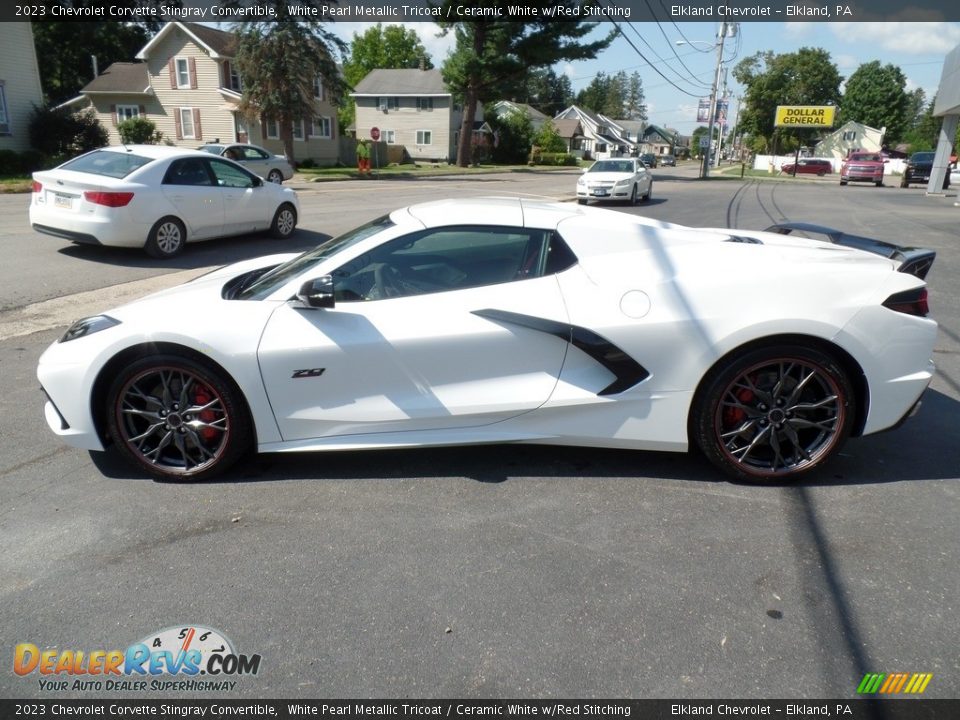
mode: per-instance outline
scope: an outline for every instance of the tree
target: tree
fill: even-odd
[[[551,120],[547,120],[535,135],[532,143],[539,148],[541,152],[548,153],[561,153],[567,150],[566,143],[560,135],[558,130]]]
[[[415,68],[432,69],[434,66],[428,53],[414,30],[397,25],[384,26],[379,23],[360,34],[354,33],[350,46],[349,56],[343,65],[343,77],[347,86],[352,89],[371,71],[378,68],[391,69],[411,69]],[[340,127],[348,127],[355,118],[355,103],[345,95],[340,110]]]
[[[508,112],[500,116],[488,111],[485,115],[494,131],[496,141],[492,150],[492,158],[494,162],[503,163],[525,163],[529,155],[534,133],[532,124],[527,114],[518,112]]]
[[[344,53],[347,45],[324,27],[324,22],[315,18],[322,16],[322,7],[332,4],[333,0],[263,0],[260,6],[272,8],[273,14],[269,21],[245,21],[237,24],[238,45],[234,61],[243,79],[243,93],[237,109],[249,120],[264,119],[276,120],[287,159],[294,164],[293,122],[312,117],[315,112],[315,83],[319,80],[328,96],[336,103],[342,95],[344,87],[334,53]],[[296,7],[313,9],[317,15],[294,14]],[[245,0],[225,0],[225,6],[241,6]]]
[[[456,40],[455,48],[442,67],[444,80],[463,105],[463,117],[459,135],[457,163],[464,168],[470,163],[470,145],[475,114],[479,103],[516,95],[523,87],[523,80],[530,69],[549,67],[560,61],[593,58],[612,41],[612,35],[594,42],[582,41],[598,24],[575,20],[558,22],[544,12],[554,13],[558,4],[555,0],[538,0],[531,4],[539,10],[540,21],[520,22],[510,19],[460,22],[444,21],[440,23],[445,32],[454,31]],[[454,7],[458,0],[445,0],[440,8],[443,17],[455,17]],[[507,17],[507,3],[502,0],[488,0],[477,5],[499,9]],[[580,5],[576,0],[560,0],[559,4],[572,10]]]
[[[117,131],[121,138],[121,141],[125,144],[160,144],[163,140],[163,134],[156,127],[155,122],[143,117],[135,117],[120,122],[117,126]]]
[[[574,97],[571,81],[565,74],[557,75],[552,68],[535,68],[527,74],[525,91],[519,96],[528,104],[549,116],[554,116],[572,104]]]
[[[94,79],[93,61],[92,56],[96,57],[98,70],[102,71],[114,62],[129,62],[148,41],[148,32],[143,26],[114,22],[43,22],[32,24],[37,57],[43,60],[38,63],[44,96],[50,105],[57,105],[77,96],[82,88]]]
[[[900,68],[891,64],[881,65],[879,61],[872,61],[859,66],[846,82],[845,89],[841,103],[840,122],[855,121],[874,128],[886,128],[885,141],[891,143],[900,141],[909,126],[910,96],[905,92],[906,79]]]
[[[770,51],[762,52],[741,61],[734,69],[733,74],[736,80],[746,88],[740,116],[741,129],[751,135],[751,145],[755,151],[794,149],[800,143],[812,141],[814,131],[774,128],[777,105],[838,105],[841,97],[840,86],[842,79],[828,52],[822,49],[802,48],[796,52],[777,55]]]
[[[644,101],[646,97],[643,90],[642,81],[639,72],[635,71],[629,76],[626,84],[623,113],[623,119],[646,122],[647,120],[647,107]]]

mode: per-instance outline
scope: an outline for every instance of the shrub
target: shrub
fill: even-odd
[[[305,169],[309,169],[316,168],[317,164],[315,160],[311,158],[307,158],[303,160],[297,162],[298,168]]]
[[[66,108],[43,108],[35,107],[29,123],[30,142],[32,147],[50,157],[66,156],[71,157],[107,145],[109,138],[107,131],[100,123],[92,109],[79,113],[74,113]]]
[[[163,136],[162,132],[158,131],[154,122],[146,118],[140,117],[135,117],[120,122],[117,126],[117,130],[124,144],[160,144],[163,140]]]
[[[0,150],[0,176],[13,176],[22,174],[24,171],[20,154],[12,150],[6,149]]]
[[[577,166],[579,163],[577,157],[564,152],[541,152],[538,147],[530,156],[530,163],[534,165],[563,166]]]

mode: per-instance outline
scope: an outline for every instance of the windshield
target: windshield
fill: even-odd
[[[203,145],[197,149],[203,151],[216,155],[220,155],[224,149],[224,145]]]
[[[913,155],[911,161],[915,163],[932,163],[936,154],[932,152],[918,152]]]
[[[861,153],[859,154],[853,154],[850,159],[854,161],[860,161],[881,162],[880,156],[876,154],[871,154]]]
[[[123,178],[148,163],[154,159],[127,152],[118,152],[102,150],[97,150],[74,159],[59,167],[62,169],[118,178]]]
[[[241,300],[259,300],[265,298],[294,277],[306,271],[337,253],[395,224],[387,216],[383,216],[335,238],[331,239],[264,274],[248,287],[244,288],[235,297]]]
[[[597,162],[589,168],[588,172],[612,172],[629,173],[633,172],[633,164],[629,161],[624,161],[606,160]]]

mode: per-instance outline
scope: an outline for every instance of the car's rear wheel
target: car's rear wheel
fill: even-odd
[[[696,443],[713,464],[735,479],[756,483],[791,481],[819,467],[839,450],[852,429],[854,391],[845,371],[833,357],[817,349],[798,345],[782,345],[743,351],[712,371],[702,384],[695,401],[692,431]]]
[[[272,183],[278,184],[282,184],[283,180],[283,176],[281,172],[276,169],[272,169],[267,176],[267,180]]]
[[[157,221],[151,229],[145,247],[146,252],[153,257],[163,259],[171,258],[182,252],[186,243],[186,228],[180,220],[170,215]]]
[[[297,223],[297,214],[295,209],[290,203],[283,203],[277,210],[271,224],[270,232],[273,237],[280,239],[285,239],[290,237],[294,231]]]
[[[107,396],[108,431],[121,453],[150,474],[167,481],[192,481],[212,476],[225,470],[249,449],[251,435],[249,419],[238,390],[218,372],[189,358],[176,355],[158,355],[137,360],[124,369],[113,382]]]

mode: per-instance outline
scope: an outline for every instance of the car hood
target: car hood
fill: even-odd
[[[193,315],[198,308],[210,307],[209,303],[215,303],[221,300],[224,286],[230,280],[244,273],[259,269],[275,266],[297,256],[294,252],[255,258],[235,263],[222,267],[182,284],[156,292],[116,308],[106,313],[122,321],[129,318],[154,311],[175,315],[178,311]]]

